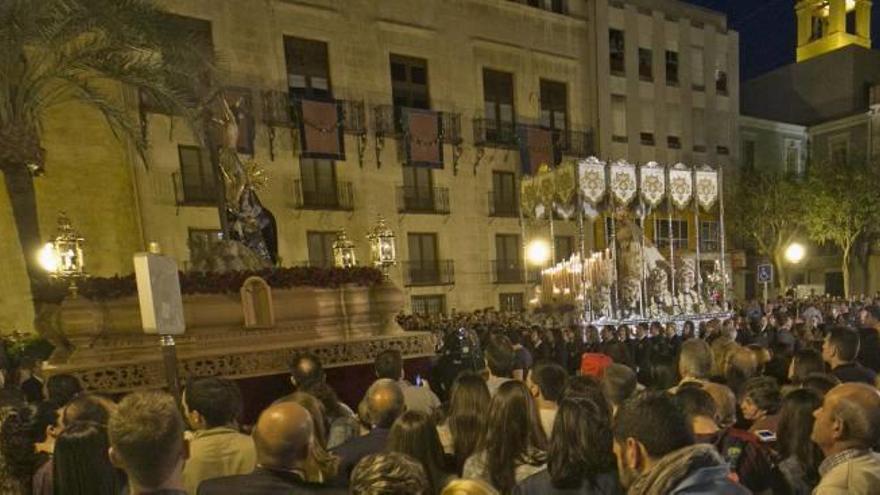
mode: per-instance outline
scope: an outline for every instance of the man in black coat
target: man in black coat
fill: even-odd
[[[253,473],[206,480],[199,485],[197,495],[241,495],[300,494],[304,495],[319,494],[342,494],[346,491],[304,481],[304,466],[308,456],[313,427],[310,415],[302,406],[292,402],[282,402],[266,408],[260,416],[254,430],[253,435],[257,457],[257,466]]]

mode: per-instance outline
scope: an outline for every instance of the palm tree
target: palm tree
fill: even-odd
[[[141,98],[167,113],[180,116],[193,127],[196,136],[203,136],[204,110],[214,87],[213,55],[193,40],[194,33],[184,28],[152,0],[0,0],[0,162],[32,288],[41,276],[33,256],[41,242],[33,179],[42,173],[45,158],[41,140],[41,123],[49,111],[58,105],[74,102],[83,103],[100,113],[117,138],[130,141],[143,159],[148,141],[134,107],[117,98],[119,85],[139,90]]]

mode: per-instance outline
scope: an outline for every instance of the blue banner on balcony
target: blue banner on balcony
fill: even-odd
[[[420,166],[441,169],[443,168],[443,151],[441,114],[435,111],[406,108],[402,112],[403,126],[405,136],[407,164],[411,166]]]
[[[520,148],[521,166],[522,173],[526,175],[533,175],[540,169],[541,165],[553,166],[554,160],[553,138],[551,130],[537,126],[521,125],[518,130],[518,135]]]
[[[299,125],[301,144],[301,156],[309,158],[316,158],[338,160],[345,160],[344,146],[343,111],[338,101],[333,99],[326,100],[302,98],[298,102]]]

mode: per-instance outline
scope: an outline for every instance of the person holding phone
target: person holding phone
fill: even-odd
[[[428,386],[428,382],[419,375],[415,375],[414,384],[405,379],[402,356],[399,350],[389,349],[378,354],[374,362],[375,371],[378,379],[386,378],[396,381],[403,392],[406,409],[410,411],[420,411],[430,415],[434,414],[441,406],[440,400]]]

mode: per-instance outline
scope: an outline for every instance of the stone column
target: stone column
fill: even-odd
[[[856,35],[869,41],[871,37],[871,12],[872,0],[857,0],[856,7]]]
[[[830,12],[828,22],[828,34],[842,33],[846,33],[846,0],[830,0]]]

